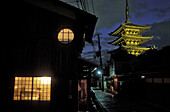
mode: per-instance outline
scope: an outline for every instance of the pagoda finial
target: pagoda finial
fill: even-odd
[[[128,0],[126,0],[126,23],[130,23],[129,16],[129,9],[128,4]]]

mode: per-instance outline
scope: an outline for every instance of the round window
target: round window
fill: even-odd
[[[74,32],[73,34],[72,30],[68,29],[63,29],[59,32],[58,37],[58,39],[61,43],[66,44],[70,43],[74,38]]]

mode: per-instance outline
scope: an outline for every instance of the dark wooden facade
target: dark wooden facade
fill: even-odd
[[[79,58],[78,61],[78,76],[79,86],[80,86],[85,90],[84,93],[86,94],[81,94],[80,87],[79,90],[79,94],[78,92],[79,99],[78,97],[79,102],[78,100],[79,104],[78,102],[79,111],[92,111],[92,106],[90,98],[91,98],[90,93],[92,84],[91,83],[91,78],[92,80],[91,74],[92,76],[92,70],[93,72],[94,68],[98,67],[98,65],[91,62],[82,58]],[[83,95],[83,99],[82,97]]]
[[[120,87],[118,84],[118,89],[122,89],[119,92],[119,93],[128,95],[137,96],[137,97],[149,100],[154,103],[163,105],[168,107],[170,99],[169,95],[170,93],[168,87],[170,87],[170,69],[169,71],[170,60],[168,52],[170,52],[170,46],[167,46],[159,50],[155,49],[154,49],[146,51],[145,53],[137,57],[127,54],[123,51],[120,49],[115,50],[111,55],[111,58],[114,59],[115,63],[115,68],[116,74],[118,77],[118,81],[123,81],[123,85]]]
[[[49,0],[24,0],[19,4],[15,4],[14,9],[11,10],[11,14],[14,13],[14,16],[10,20],[11,26],[11,30],[8,37],[3,40],[9,44],[4,47],[3,60],[4,67],[3,72],[6,76],[8,83],[8,104],[14,107],[15,110],[26,111],[58,111],[56,110],[69,111],[67,110],[77,111],[78,103],[77,93],[78,87],[77,88],[78,80],[78,70],[77,63],[85,41],[91,42],[91,40],[96,22],[97,18],[94,16],[76,8],[64,3],[59,1]],[[24,77],[29,77],[50,76],[52,80],[51,93],[51,101],[49,102],[18,101],[13,101],[14,81],[15,76]],[[58,34],[63,28],[67,28],[72,30],[74,34],[74,39],[71,43],[67,44],[63,44],[58,41]],[[72,89],[71,98],[69,96],[69,89]],[[86,36],[84,41],[83,36]]]

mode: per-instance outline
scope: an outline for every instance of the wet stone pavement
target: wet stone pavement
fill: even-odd
[[[159,108],[159,109],[154,106],[149,104],[148,106],[148,104],[149,102],[142,101],[135,99],[137,100],[133,99],[130,99],[124,98],[117,96],[116,97],[112,94],[111,93],[103,92],[100,90],[95,90],[95,93],[96,97],[100,103],[106,111],[107,112],[169,112],[169,110],[167,111]]]

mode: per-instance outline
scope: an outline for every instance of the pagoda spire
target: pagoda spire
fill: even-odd
[[[111,42],[109,42],[109,44],[119,46],[129,54],[136,56],[138,56],[146,51],[150,49],[154,49],[155,47],[152,48],[144,47],[139,46],[139,45],[144,43],[152,39],[153,37],[154,36],[143,37],[141,34],[145,32],[151,28],[151,26],[144,25],[140,25],[136,24],[130,22],[129,17],[129,13],[128,0],[126,0],[126,14],[126,19],[125,23],[123,23],[115,30],[112,32],[108,34],[111,36],[117,36],[118,38]],[[124,1],[125,1],[125,0],[122,0]]]
[[[126,23],[130,23],[129,16],[129,9],[128,4],[128,0],[126,0]]]

